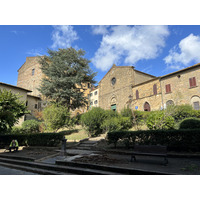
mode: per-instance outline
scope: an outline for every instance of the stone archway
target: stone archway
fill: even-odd
[[[147,102],[145,102],[144,105],[144,111],[151,111],[150,104]]]
[[[114,95],[111,97],[110,104],[111,107],[110,108],[114,111],[116,111],[117,107],[117,100],[115,95]]]
[[[200,110],[200,97],[196,95],[192,97],[191,100],[191,104],[193,108],[193,109],[198,110]]]

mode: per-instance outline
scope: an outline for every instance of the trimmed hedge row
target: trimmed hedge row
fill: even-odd
[[[178,130],[151,130],[129,131],[122,131],[108,132],[107,137],[108,143],[112,143],[116,146],[118,141],[123,141],[126,145],[128,147],[133,147],[137,142],[137,144],[146,145],[166,145],[168,148],[168,150],[183,151],[200,151],[200,129],[180,129]]]
[[[67,131],[59,133],[44,133],[26,134],[16,134],[0,135],[0,147],[8,146],[13,139],[16,139],[18,142],[20,146],[28,146],[26,145],[33,146],[53,146],[51,147],[57,146],[60,144],[62,139],[64,135],[68,135],[74,132],[77,132],[77,130],[71,130]]]

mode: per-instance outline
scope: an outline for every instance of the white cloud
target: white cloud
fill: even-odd
[[[109,69],[113,63],[118,64],[122,62],[122,61],[126,64],[134,64],[140,60],[145,59],[152,59],[157,57],[165,45],[165,38],[169,35],[169,31],[167,26],[135,26],[133,27],[124,25],[126,26],[115,26],[111,27],[108,33],[103,35],[100,47],[96,52],[94,57],[92,60],[93,64],[98,68],[104,71]]]
[[[196,36],[192,34],[189,35],[189,36],[181,40],[178,46],[174,46],[169,52],[169,54],[168,56],[164,58],[165,63],[167,64],[168,68],[175,69],[179,69],[183,68],[183,65],[186,66],[190,64],[192,62],[200,62],[200,58],[199,54],[200,50],[200,36]]]
[[[44,54],[44,50],[41,48],[37,49],[32,49],[25,53],[30,55],[33,56],[43,56]]]
[[[93,25],[92,28],[92,33],[95,34],[102,34],[103,35],[108,33],[107,27],[108,29],[109,25]]]
[[[71,47],[71,45],[74,41],[78,39],[78,37],[77,33],[73,28],[73,26],[67,25],[60,25],[62,26],[57,25],[52,27],[54,27],[54,29],[52,35],[53,44],[52,47],[53,49],[58,48],[66,48]]]

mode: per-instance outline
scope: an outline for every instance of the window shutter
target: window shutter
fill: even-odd
[[[193,77],[193,87],[196,87],[196,79],[197,78]]]
[[[194,76],[193,78],[189,78],[189,80],[190,88],[195,87],[196,87],[196,78]]]
[[[166,93],[172,92],[171,91],[171,86],[172,85],[168,84],[166,86]]]
[[[139,92],[140,91],[136,90],[136,99],[139,99]]]
[[[169,84],[168,88],[169,86],[169,92],[171,92],[171,85]]]
[[[190,89],[192,87],[193,83],[192,78],[189,78]]]
[[[157,85],[155,83],[153,86],[153,91],[154,95],[157,95]]]

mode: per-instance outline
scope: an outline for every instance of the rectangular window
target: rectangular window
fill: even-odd
[[[97,91],[95,91],[94,95],[97,95]]]
[[[34,75],[35,71],[35,69],[32,69],[32,77]]]
[[[91,100],[90,105],[93,105],[93,102]]]
[[[97,104],[99,102],[96,100],[95,99],[94,104]]]
[[[153,91],[154,95],[157,95],[157,85],[155,83],[153,86]]]
[[[194,110],[199,110],[199,101],[193,103],[194,107]]]
[[[93,93],[90,93],[90,97],[94,96],[93,95]]]
[[[37,109],[37,104],[35,104],[35,109]]]
[[[171,86],[172,85],[168,84],[164,87],[166,88],[166,93],[170,93],[171,91]]]
[[[139,99],[139,92],[140,91],[136,90],[136,99]]]
[[[196,87],[196,78],[194,77],[190,78],[189,79],[190,88]]]

